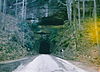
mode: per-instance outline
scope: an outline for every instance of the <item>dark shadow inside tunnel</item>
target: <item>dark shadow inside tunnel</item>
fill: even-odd
[[[50,50],[50,43],[46,40],[42,39],[40,42],[39,53],[42,54],[50,54],[51,53]]]

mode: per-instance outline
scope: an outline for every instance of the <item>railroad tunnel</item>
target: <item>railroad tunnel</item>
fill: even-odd
[[[50,50],[50,43],[47,37],[45,36],[46,37],[41,37],[40,41],[39,52],[41,54],[50,54],[51,53]]]

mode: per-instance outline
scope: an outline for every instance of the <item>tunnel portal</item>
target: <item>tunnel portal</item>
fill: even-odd
[[[50,50],[50,43],[46,40],[42,39],[40,42],[39,53],[42,54],[50,54],[51,53]]]

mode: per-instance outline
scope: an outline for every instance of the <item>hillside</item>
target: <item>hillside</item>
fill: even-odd
[[[26,56],[28,52],[27,53],[27,48],[24,46],[28,44],[25,44],[27,41],[28,38],[29,40],[32,35],[33,37],[31,30],[29,30],[27,26],[22,29],[21,27],[24,25],[21,25],[21,22],[15,18],[9,15],[5,15],[1,13],[0,14],[0,18],[3,18],[1,19],[0,20],[0,28],[1,26],[0,31],[0,61],[6,60],[10,60],[18,58],[21,58]],[[25,34],[29,34],[27,36],[29,35],[30,32],[32,34],[30,36],[25,38]],[[24,31],[24,28],[29,31],[26,32]],[[3,19],[4,16],[4,21]],[[24,45],[23,43],[24,41]]]

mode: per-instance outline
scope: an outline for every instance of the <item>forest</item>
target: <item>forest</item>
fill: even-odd
[[[9,61],[19,59],[26,57],[38,55],[42,53],[44,53],[59,57],[63,59],[68,60],[84,62],[91,64],[95,66],[100,66],[100,0],[0,0],[0,62],[7,61]],[[43,38],[46,41],[44,42],[42,41]],[[46,47],[50,48],[45,50],[45,47]],[[42,42],[46,44],[43,44],[41,45]],[[45,43],[47,42],[50,44]],[[40,46],[42,46],[41,48],[40,47]],[[42,48],[43,47],[44,49],[42,49]]]

